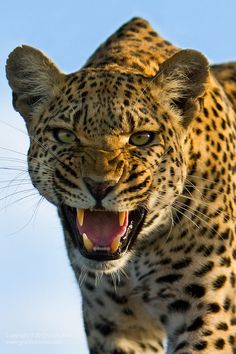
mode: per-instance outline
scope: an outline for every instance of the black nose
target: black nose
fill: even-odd
[[[94,181],[92,178],[88,177],[87,177],[83,179],[83,180],[91,194],[97,201],[101,201],[107,194],[109,194],[114,187],[116,183],[116,182],[112,180],[104,182],[100,182]]]

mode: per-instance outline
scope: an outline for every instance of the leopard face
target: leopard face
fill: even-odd
[[[74,263],[92,270],[113,271],[125,265],[133,253],[142,247],[142,243],[152,243],[152,231],[162,230],[163,224],[169,227],[171,218],[171,207],[178,196],[182,193],[186,175],[186,149],[188,149],[187,126],[198,109],[200,97],[204,94],[204,88],[207,78],[207,61],[200,53],[188,50],[182,51],[163,63],[158,74],[152,79],[120,69],[83,69],[75,74],[64,75],[40,52],[31,47],[16,48],[9,58],[7,68],[9,82],[12,87],[15,108],[25,117],[30,139],[30,146],[28,156],[29,172],[33,183],[41,195],[57,207],[65,232],[68,246],[73,248]],[[185,89],[181,88],[185,80]]]

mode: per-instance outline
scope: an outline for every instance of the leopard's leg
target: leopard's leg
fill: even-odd
[[[195,354],[199,353],[204,354],[220,353],[229,354],[236,354],[236,326],[231,324],[235,321],[232,315],[225,314],[225,310],[216,302],[212,302],[208,304],[208,310],[204,312],[202,311],[197,312],[184,321],[179,321],[179,325],[169,330],[167,352],[167,354]],[[228,302],[224,303],[228,308]]]
[[[110,275],[104,275],[97,287],[95,284],[96,280],[94,274],[88,273],[87,279],[81,285],[83,300],[83,313],[90,354],[164,354],[163,341],[163,332],[142,309],[142,305],[136,297],[131,295],[127,279],[122,278],[115,288]]]
[[[211,274],[204,284],[199,281],[185,283],[180,285],[178,294],[173,291],[173,287],[162,291],[162,295],[166,297],[161,306],[158,302],[151,303],[153,309],[161,309],[162,313],[159,312],[160,319],[167,333],[167,354],[215,354],[219,353],[230,354],[236,354],[236,301],[235,284],[235,277],[233,272],[229,271],[225,275],[221,274],[216,276]],[[152,295],[150,292],[149,296],[151,300]]]

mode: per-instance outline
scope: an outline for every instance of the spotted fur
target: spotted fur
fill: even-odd
[[[16,110],[24,117],[30,137],[29,162],[29,172],[33,183],[42,195],[57,207],[63,226],[68,254],[83,296],[83,313],[90,354],[214,354],[220,352],[226,354],[236,354],[236,296],[235,184],[236,164],[235,147],[236,63],[217,65],[209,68],[206,58],[194,50],[180,50],[159,36],[144,19],[135,18],[123,26],[103,44],[98,49],[79,72],[67,75],[62,74],[46,56],[37,50],[27,46],[18,47],[10,54],[7,64],[7,76],[13,92],[13,103]],[[134,210],[142,206],[147,212],[143,226],[130,250],[120,260],[98,261],[84,258],[75,246],[68,222],[61,207],[65,204],[75,208],[96,209],[96,201],[84,182],[86,178],[102,183],[113,184],[108,194],[102,196],[102,208],[111,211]],[[138,131],[153,132],[154,138],[148,145],[141,147],[130,144],[130,136]],[[72,131],[76,139],[69,144],[58,143],[54,133],[60,128]]]

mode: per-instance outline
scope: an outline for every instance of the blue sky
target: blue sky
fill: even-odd
[[[236,7],[236,0],[204,0],[200,1],[182,0],[119,0],[55,1],[43,0],[39,1],[13,0],[0,4],[0,182],[0,280],[1,284],[0,299],[0,353],[9,354],[88,354],[82,325],[80,295],[66,256],[61,229],[54,208],[45,201],[41,203],[38,194],[32,189],[27,176],[25,159],[28,143],[23,121],[11,106],[11,93],[6,82],[4,70],[5,62],[9,52],[19,45],[26,44],[39,48],[50,56],[65,73],[72,72],[77,70],[102,41],[122,24],[134,16],[146,17],[158,32],[174,43],[184,48],[194,48],[204,52],[213,63],[236,59],[235,19]]]

